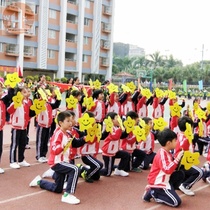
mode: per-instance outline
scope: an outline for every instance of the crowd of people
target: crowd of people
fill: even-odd
[[[36,128],[36,160],[41,163],[48,163],[50,167],[43,177],[38,175],[29,185],[32,187],[39,186],[43,189],[58,193],[63,193],[61,201],[71,204],[77,204],[81,201],[74,196],[79,176],[90,184],[100,179],[100,175],[108,177],[112,175],[127,177],[131,171],[138,173],[144,170],[150,170],[148,177],[148,183],[145,188],[145,192],[142,199],[147,202],[154,201],[175,207],[181,205],[181,200],[175,190],[179,189],[188,196],[196,195],[190,188],[201,179],[210,184],[210,151],[208,154],[206,164],[201,168],[194,165],[187,170],[180,162],[183,157],[185,151],[195,152],[197,149],[201,156],[204,149],[208,144],[210,132],[210,107],[201,107],[199,98],[194,98],[192,110],[188,105],[185,109],[185,99],[179,105],[176,97],[169,97],[169,94],[160,94],[157,89],[152,93],[145,92],[139,84],[134,90],[124,86],[120,94],[116,88],[109,88],[113,84],[106,80],[99,88],[81,85],[77,77],[69,81],[69,87],[66,93],[66,107],[64,111],[59,111],[62,98],[60,96],[59,87],[46,82],[45,78],[42,74],[34,90],[33,98],[31,98],[31,90],[27,85],[18,83],[15,87],[5,86],[4,79],[0,78],[0,105],[1,109],[0,132],[0,158],[2,154],[3,142],[3,129],[6,119],[6,112],[9,113],[12,130],[10,150],[10,167],[14,169],[30,166],[24,155],[25,149],[30,148],[28,136],[30,120],[34,116]],[[170,119],[167,126],[162,130],[154,129],[154,120],[164,117],[164,106],[169,100],[170,112]],[[194,139],[190,139],[186,132],[190,126]],[[153,107],[152,119],[148,115],[148,105]],[[155,145],[155,139],[159,142],[161,147],[156,154]],[[75,165],[75,159],[79,155],[83,164]],[[144,135],[139,135],[136,128],[144,130]],[[49,175],[54,181],[43,179]],[[1,167],[0,173],[5,173]],[[102,159],[98,158],[101,152]],[[119,159],[118,164],[114,159]]]

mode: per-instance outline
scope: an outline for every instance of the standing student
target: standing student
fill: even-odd
[[[184,152],[180,151],[174,160],[169,150],[175,149],[176,145],[176,140],[177,134],[167,128],[162,131],[158,134],[158,140],[161,146],[156,155],[153,162],[150,172],[148,176],[148,185],[146,186],[146,190],[142,198],[144,201],[149,202],[152,198],[158,203],[162,203],[173,207],[177,207],[181,204],[181,200],[175,191],[179,186],[184,178],[184,173],[181,171],[175,171],[182,157]]]
[[[55,132],[52,137],[51,141],[50,156],[48,162],[54,172],[53,176],[55,183],[44,180],[42,180],[40,176],[35,177],[35,179],[28,185],[32,187],[40,185],[40,188],[50,191],[58,193],[62,193],[63,189],[64,182],[67,174],[68,175],[67,184],[64,194],[62,196],[61,201],[67,203],[72,204],[76,204],[80,203],[80,200],[74,196],[76,190],[78,179],[78,175],[79,171],[78,167],[70,163],[69,162],[69,154],[70,150],[69,148],[70,144],[75,145],[81,144],[82,146],[85,142],[85,139],[78,140],[73,137],[68,131],[72,128],[72,117],[69,111],[65,111],[59,113],[57,117],[59,128]]]

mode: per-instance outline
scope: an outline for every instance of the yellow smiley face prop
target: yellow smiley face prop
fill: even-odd
[[[199,135],[201,137],[203,137],[204,128],[203,123],[201,120],[198,124],[199,130],[198,136]]]
[[[36,99],[33,101],[33,105],[29,108],[34,111],[35,111],[36,115],[40,114],[41,112],[46,110],[46,101],[44,100],[40,100]]]
[[[43,89],[41,87],[40,89],[39,87],[38,92],[40,95],[42,99],[47,101],[47,96]]]
[[[141,93],[143,97],[144,95],[148,100],[152,95],[151,91],[147,88],[143,88],[145,89],[141,89]]]
[[[73,138],[70,138],[66,145],[64,146],[63,153],[64,153],[70,148]]]
[[[14,95],[12,99],[14,103],[14,107],[15,109],[21,106],[22,104],[23,96],[19,91],[15,97]]]
[[[94,86],[91,78],[89,81],[89,83],[91,88],[95,87]]]
[[[97,89],[101,89],[101,83],[97,78],[97,80],[93,82],[94,88]]]
[[[123,84],[122,83],[121,87],[124,93],[131,93],[131,89],[127,86]]]
[[[96,129],[96,133],[95,134],[97,138],[98,142],[99,142],[102,136],[101,129],[102,131],[101,124],[97,123],[96,126],[97,126]]]
[[[52,95],[49,89],[45,89],[46,94],[49,96],[51,96]]]
[[[190,124],[188,123],[186,123],[186,129],[184,133],[185,136],[188,140],[191,145],[192,143],[192,141],[194,137],[192,130],[192,128]]]
[[[136,123],[135,120],[133,120],[129,115],[124,122],[124,126],[126,130],[126,133],[129,133],[133,131]]]
[[[117,86],[112,83],[110,83],[107,87],[108,91],[109,89],[109,94],[112,94],[113,92],[118,93],[119,92],[118,87],[119,86]]]
[[[95,119],[91,117],[89,117],[89,116],[86,112],[82,117],[78,119],[80,131],[84,131],[87,130],[92,127],[95,122]]]
[[[12,74],[7,74],[6,76],[6,80],[4,84],[7,86],[8,85],[12,88],[14,88],[20,81],[21,83],[21,79],[18,77],[18,73],[16,72]]]
[[[85,97],[82,105],[87,108],[88,111],[93,107],[95,106],[95,103],[92,97]]]
[[[112,133],[114,125],[113,124],[111,117],[109,116],[108,118],[104,120],[104,121],[106,128],[106,132],[108,132]]]
[[[158,88],[155,89],[156,97],[158,98],[162,98],[164,96],[164,92]]]
[[[206,120],[206,112],[199,108],[195,111],[196,116],[197,114],[198,119],[202,120]]]
[[[142,127],[140,128],[145,128],[146,124],[145,121],[140,118],[139,123],[139,125]]]
[[[132,82],[126,83],[126,86],[130,88],[132,95],[134,93],[136,89],[136,85],[131,81]]]
[[[74,96],[70,95],[70,97],[66,99],[67,104],[67,108],[70,109],[75,109],[78,102],[78,98],[77,100]]]
[[[54,92],[55,92],[57,100],[61,100],[62,98],[60,91],[57,87]]]
[[[167,126],[167,122],[161,117],[157,119],[154,119],[154,130],[159,130],[160,131],[165,130],[163,129]]]
[[[175,102],[173,106],[170,106],[170,110],[172,118],[173,117],[175,116],[180,117],[181,115],[181,113],[182,107],[178,105],[177,101],[176,104]]]
[[[140,128],[140,126],[135,126],[133,132],[133,133],[136,138],[137,142],[140,142],[141,140],[145,141],[146,139],[145,133],[145,129],[144,128]]]
[[[117,119],[119,123],[120,128],[123,130],[124,130],[124,128],[122,120],[120,116],[118,114]]]
[[[87,135],[85,139],[86,143],[87,142],[93,143],[95,138],[96,134],[97,125],[95,124],[94,126],[89,128],[88,130],[87,128]]]
[[[196,101],[193,105],[193,109],[196,110],[199,108],[199,105]]]
[[[176,99],[176,92],[170,91],[168,93],[169,99]]]
[[[189,170],[192,166],[197,165],[200,163],[199,158],[200,155],[199,152],[192,153],[189,151],[185,151],[180,164],[183,165],[186,170]]]

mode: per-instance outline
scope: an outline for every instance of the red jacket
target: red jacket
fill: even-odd
[[[50,104],[48,103],[46,103],[46,110],[41,112],[37,117],[37,121],[39,126],[43,127],[48,128],[51,126],[53,119],[52,112],[52,108]]]
[[[95,106],[94,106],[89,110],[94,113],[96,121],[97,122],[102,122],[104,120],[105,116],[105,111],[106,113],[105,106],[105,105],[103,101],[101,100],[95,100]]]
[[[136,138],[131,131],[126,138],[122,139],[121,144],[121,149],[126,151],[130,153],[132,153],[135,148],[136,150]]]
[[[149,116],[148,115],[148,109],[146,105],[146,98],[147,97],[143,96],[139,99],[137,106],[137,110],[138,116],[141,118]]]

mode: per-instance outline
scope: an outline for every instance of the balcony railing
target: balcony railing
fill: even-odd
[[[101,62],[102,67],[103,66],[107,66],[105,67],[109,66],[109,62],[108,59],[104,58],[103,58]]]
[[[6,45],[6,52],[5,50],[6,55],[13,56],[18,56],[19,54],[19,50],[18,45],[17,45],[10,44]]]
[[[110,42],[108,41],[104,41],[106,40],[102,41],[102,43],[101,47],[104,49],[110,49]]]
[[[106,15],[111,15],[112,14],[112,10],[111,7],[107,6],[104,6],[104,11],[102,12]]]
[[[67,2],[72,4],[77,5],[77,0],[67,0]]]
[[[111,31],[111,24],[107,23],[103,23],[102,26],[102,30],[107,33],[110,33]]]
[[[76,62],[76,59],[74,58],[65,58],[65,61],[69,61]]]

